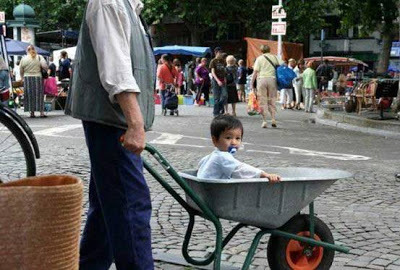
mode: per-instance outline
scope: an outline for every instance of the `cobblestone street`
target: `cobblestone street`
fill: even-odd
[[[244,104],[238,104],[239,117],[244,125],[244,148],[237,155],[238,159],[258,167],[320,167],[346,170],[354,174],[354,179],[339,180],[315,200],[315,212],[331,229],[336,241],[351,248],[350,254],[336,253],[332,269],[400,269],[400,182],[395,179],[394,174],[400,171],[400,141],[313,124],[308,118],[315,116],[292,110],[278,112],[278,129],[261,129],[261,118],[254,116],[247,116]],[[209,126],[213,109],[204,107],[180,106],[180,117],[172,116],[162,117],[158,106],[153,130],[147,134],[148,141],[156,146],[178,171],[196,168],[199,160],[213,150],[209,134]],[[25,119],[34,131],[38,140],[42,156],[38,162],[38,174],[73,174],[84,179],[86,192],[89,175],[89,160],[80,122],[59,113],[50,112],[47,119]],[[151,191],[153,206],[152,222],[153,248],[155,254],[169,255],[173,258],[181,257],[181,247],[189,216],[170,195],[147,173],[146,174]],[[239,268],[244,261],[248,249],[257,229],[252,227],[241,230],[223,251],[223,264]],[[213,251],[214,233],[212,223],[197,218],[191,249],[191,256],[202,257]],[[252,269],[269,269],[266,256],[268,237],[263,237],[252,264]],[[157,262],[158,269],[191,269],[162,262]],[[224,232],[227,233],[236,223],[223,220]],[[84,208],[86,212],[88,206],[86,193]],[[157,167],[160,173],[163,168]]]

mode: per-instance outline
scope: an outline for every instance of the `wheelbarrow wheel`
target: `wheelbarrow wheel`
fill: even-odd
[[[308,245],[295,240],[278,236],[271,236],[269,240],[267,251],[268,262],[271,269],[274,270],[287,270],[291,269],[296,270],[310,270],[317,269],[322,270],[330,268],[333,262],[334,256],[334,250],[330,250],[322,247],[311,247]],[[309,229],[309,215],[301,214],[303,215],[297,215],[287,222],[280,230],[301,236],[310,236]],[[331,231],[325,223],[316,217],[314,218],[315,230],[314,239],[323,241],[329,243],[334,243],[334,240]]]

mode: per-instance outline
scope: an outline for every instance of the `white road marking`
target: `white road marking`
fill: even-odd
[[[33,133],[37,136],[42,136],[61,137],[67,137],[59,134],[64,133],[64,132],[80,128],[82,128],[82,124],[76,124],[74,125],[65,125],[57,127],[45,129],[38,131],[37,131]]]
[[[247,152],[261,153],[270,154],[278,155],[282,153],[280,152],[266,151],[258,150],[254,150],[248,149],[250,150],[244,150]]]
[[[183,135],[166,133],[161,133],[161,136],[160,136],[149,143],[158,144],[163,144],[172,145],[177,143],[178,141],[184,137]]]
[[[372,159],[366,156],[349,154],[318,151],[297,148],[291,147],[271,145],[261,145],[250,143],[243,143],[243,148],[244,145],[253,146],[259,148],[276,148],[288,150],[290,154],[294,155],[298,155],[320,157],[328,159],[332,159],[346,161],[364,161]],[[149,143],[156,144],[164,144],[180,146],[198,148],[203,148],[212,147],[212,145],[208,146],[193,145],[187,144],[177,144],[178,141],[183,138],[188,138],[206,141],[210,141],[210,139],[208,138],[181,135],[179,134],[164,133],[158,132],[150,132],[156,134],[160,134],[160,136]],[[246,152],[262,153],[269,154],[273,154],[277,155],[282,154],[281,152],[264,150],[259,150],[247,149]]]
[[[300,155],[309,156],[314,156],[321,157],[329,159],[341,160],[346,161],[363,161],[371,159],[370,157],[363,156],[359,155],[355,155],[339,153],[325,152],[309,150],[302,149],[290,147],[286,147],[276,146],[275,147],[289,150],[290,154]]]

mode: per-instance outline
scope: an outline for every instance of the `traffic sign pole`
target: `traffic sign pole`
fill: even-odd
[[[282,35],[278,35],[278,56],[281,61],[282,59]],[[283,1],[281,0],[279,0],[279,6],[282,6],[283,5]],[[282,22],[282,19],[280,18],[279,17],[278,22]]]

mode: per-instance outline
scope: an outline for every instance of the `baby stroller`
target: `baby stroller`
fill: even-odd
[[[164,108],[163,114],[164,116],[167,114],[167,110],[170,110],[170,115],[172,115],[176,114],[176,116],[179,116],[178,105],[178,97],[173,86],[167,86],[165,95]]]

